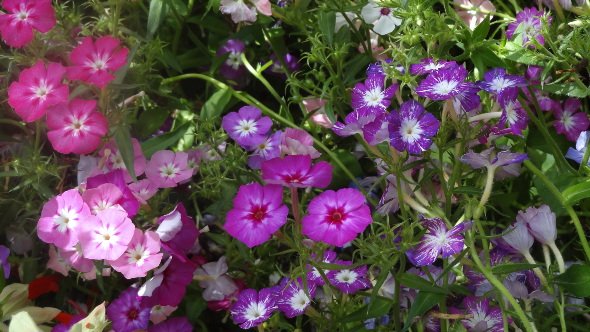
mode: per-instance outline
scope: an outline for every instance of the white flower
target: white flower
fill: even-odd
[[[362,18],[368,23],[373,25],[373,31],[380,35],[386,35],[390,33],[398,26],[402,24],[402,19],[397,17],[393,15],[393,9],[385,7],[381,7],[373,1],[369,1],[369,3],[362,9],[361,14]]]

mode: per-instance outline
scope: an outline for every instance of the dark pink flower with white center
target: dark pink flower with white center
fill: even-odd
[[[457,66],[457,64],[455,61],[435,60],[431,58],[426,58],[421,60],[418,64],[412,64],[410,67],[410,74],[415,75],[423,75],[432,73],[439,70],[445,70],[453,68]]]
[[[464,311],[452,308],[450,308],[452,313],[458,314],[461,313],[469,315],[466,319],[461,320],[461,322],[467,331],[474,332],[486,331],[493,332],[503,332],[504,330],[502,314],[501,310],[497,307],[491,306],[489,300],[483,297],[479,298],[474,296],[468,296],[463,301]]]
[[[332,245],[340,247],[356,238],[372,221],[370,209],[363,194],[356,189],[346,188],[336,191],[328,190],[315,197],[308,205],[308,214],[302,220],[302,233],[314,241],[320,241]]]
[[[506,100],[516,100],[518,93],[518,88],[526,86],[527,83],[525,78],[517,75],[509,75],[504,68],[495,68],[485,73],[484,80],[478,82],[478,86],[482,89],[495,96],[499,100],[505,99]]]
[[[432,138],[438,131],[440,123],[433,115],[425,111],[424,107],[416,101],[412,100],[403,103],[400,108],[399,112],[392,112],[390,115],[389,127],[390,135],[390,144],[399,151],[407,151],[411,154],[420,154],[428,150],[432,143]]]
[[[268,319],[273,312],[277,310],[276,300],[274,294],[273,289],[269,288],[264,288],[258,292],[253,289],[245,289],[239,293],[236,303],[231,307],[230,312],[234,323],[239,325],[243,329],[247,329],[258,326]]]
[[[68,249],[78,243],[80,227],[85,223],[92,223],[97,221],[96,217],[92,216],[88,205],[83,201],[82,197],[76,189],[71,189],[53,198],[43,206],[40,218],[37,225],[37,235],[43,241],[54,245],[59,248]]]
[[[364,265],[353,269],[349,269],[333,270],[328,272],[327,276],[330,283],[344,293],[349,294],[353,294],[361,290],[371,287],[371,283],[368,278],[367,271],[367,267]],[[338,260],[334,264],[343,265],[352,265],[352,261],[342,261]]]
[[[120,41],[112,36],[104,36],[94,40],[90,37],[86,37],[82,41],[70,54],[70,60],[72,64],[68,69],[68,78],[71,80],[78,80],[103,88],[115,78],[114,73],[127,62],[128,49],[120,46]]]
[[[279,292],[277,295],[276,300],[278,309],[284,313],[287,318],[292,318],[303,314],[306,308],[311,304],[311,300],[315,295],[316,286],[313,283],[307,284],[307,292],[301,279],[291,280],[284,278],[278,287]]]
[[[95,188],[89,189],[85,191],[82,195],[83,199],[88,205],[92,213],[95,214],[99,211],[108,209],[118,205],[119,200],[122,198],[123,194],[116,185],[109,183],[105,183]]]
[[[44,116],[48,108],[68,101],[69,90],[67,85],[62,83],[66,70],[61,64],[51,62],[47,64],[40,60],[33,66],[22,71],[19,76],[19,80],[11,84],[8,90],[8,103],[24,122],[33,122]]]
[[[416,92],[419,96],[428,98],[432,100],[447,100],[473,87],[475,85],[470,82],[465,82],[468,72],[463,66],[456,65],[445,69],[436,70],[431,73],[423,80],[420,83],[416,89]]]
[[[411,262],[416,266],[427,266],[433,264],[440,255],[444,258],[460,253],[463,249],[464,243],[464,239],[461,233],[469,227],[469,223],[462,222],[449,230],[445,222],[441,219],[437,218],[431,219],[424,219],[421,224],[426,228],[426,232],[417,246],[406,253]]]
[[[383,76],[375,75],[367,78],[364,83],[357,83],[352,91],[351,100],[351,105],[355,111],[362,111],[377,112],[384,111],[391,105],[391,99],[394,95],[398,87],[398,84],[393,84],[388,87],[385,87],[385,80]]]
[[[48,138],[55,150],[64,154],[72,153],[79,154],[87,154],[93,152],[100,144],[102,137],[108,133],[108,124],[107,120],[103,114],[96,110],[96,101],[90,100],[74,99],[68,104],[54,107],[47,115]]]
[[[135,230],[135,226],[129,218],[126,212],[122,208],[115,207],[97,212],[96,216],[99,217],[91,220],[86,220],[82,226],[79,236],[80,244],[85,258],[103,260],[117,260],[127,249],[128,245],[132,238]]]
[[[126,182],[128,183],[133,181],[128,171],[119,149],[115,141],[113,139],[103,147],[99,152],[99,156],[104,159],[104,165],[107,170],[123,170],[125,175]],[[139,142],[136,138],[132,138],[131,141],[133,149],[133,166],[136,178],[144,173],[147,162],[142,150]]]
[[[320,161],[312,166],[312,161],[310,155],[293,155],[280,158],[276,158],[262,162],[262,177],[264,181],[270,184],[279,184],[287,187],[300,188],[306,188],[310,187],[323,188],[327,187],[330,183],[332,179],[332,167],[328,162]]]
[[[129,184],[129,188],[137,199],[141,204],[147,204],[147,201],[156,194],[159,188],[148,179],[143,179],[136,182]]]
[[[222,126],[229,136],[241,146],[245,148],[250,149],[261,143],[272,126],[272,122],[270,118],[265,116],[261,116],[262,112],[258,108],[251,106],[244,106],[239,109],[238,112],[231,112],[224,116],[222,120]]]
[[[262,142],[255,146],[255,150],[248,160],[248,165],[253,169],[260,169],[263,162],[269,160],[280,157],[281,153],[281,143],[283,132],[281,131],[276,131],[276,132],[266,137]]]
[[[510,23],[506,31],[506,36],[510,39],[519,34],[522,40],[522,45],[526,44],[533,39],[537,41],[540,45],[544,45],[545,40],[542,34],[543,18],[550,26],[552,19],[552,17],[544,12],[532,7],[525,8],[515,16],[517,21]],[[530,45],[534,48],[534,43]]]
[[[575,142],[580,135],[580,133],[587,130],[590,126],[590,120],[588,116],[585,112],[576,112],[581,108],[581,103],[579,99],[572,98],[568,98],[561,106],[558,102],[554,103],[553,112],[556,119],[554,123],[557,133],[563,134],[569,141]]]
[[[146,167],[146,176],[152,183],[160,188],[165,188],[176,187],[181,182],[191,178],[193,174],[192,169],[188,167],[188,155],[184,152],[175,152],[167,150],[162,150],[153,154]]]
[[[318,269],[310,264],[309,263],[307,268],[311,270],[307,274],[307,279],[309,283],[318,286],[324,286],[325,282],[321,274]],[[326,250],[323,255],[322,263],[332,263],[336,260],[337,256],[336,252],[330,250]],[[325,276],[330,271],[328,270],[323,270]]]
[[[55,26],[56,22],[55,12],[53,8],[51,0],[4,0],[1,5],[7,12],[0,14],[0,34],[7,45],[17,48],[23,47],[31,42],[34,36],[34,30],[44,33],[48,32]]]
[[[144,233],[136,228],[126,250],[117,260],[107,262],[113,267],[113,269],[123,274],[125,278],[129,279],[145,277],[149,271],[159,266],[162,259],[162,253],[160,253],[160,238],[154,231],[147,231]]]
[[[493,134],[500,135],[510,134],[517,135],[522,135],[522,131],[528,126],[528,115],[518,100],[514,99],[500,99],[499,103],[502,109],[502,113],[496,126],[492,130]]]
[[[277,185],[267,185],[263,186],[257,183],[251,183],[240,187],[236,196],[233,201],[233,209],[228,212],[224,228],[229,234],[251,248],[261,244],[269,240],[274,233],[287,222],[288,208],[282,203],[282,188]]]
[[[281,144],[280,149],[281,153],[288,155],[309,155],[313,159],[319,158],[322,154],[313,147],[314,143],[313,138],[307,131],[300,129],[290,128],[286,128],[282,136]]]
[[[125,175],[123,170],[116,170],[103,174],[96,175],[86,179],[86,186],[87,190],[97,188],[106,183],[114,184],[118,189],[123,194],[117,202],[128,214],[130,218],[134,216],[139,209],[139,203],[127,185],[125,179]]]

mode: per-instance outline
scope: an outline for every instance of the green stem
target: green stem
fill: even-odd
[[[284,108],[285,112],[288,112],[288,106],[285,101],[277,92],[268,81],[264,77],[261,73],[256,70],[249,62],[244,53],[242,53],[241,58],[242,62],[249,72],[261,82],[275,99],[279,102],[280,106]]]
[[[291,202],[293,215],[294,219],[297,224],[300,224],[301,220],[299,203],[298,190],[297,192],[298,189],[294,187],[290,187],[291,195]]]
[[[555,243],[556,242],[552,242],[548,244],[549,247],[553,253],[556,259],[560,273],[564,273],[565,271],[565,265],[563,257],[560,251],[557,247]]]
[[[573,209],[570,205],[566,203],[564,198],[561,193],[549,179],[545,175],[542,171],[537,168],[533,163],[528,160],[526,160],[522,163],[541,180],[549,190],[559,201],[561,205],[565,207],[566,211],[569,215],[573,223],[581,243],[587,262],[590,262],[590,246],[586,237],[584,230],[578,217]]]
[[[492,166],[487,167],[487,175],[483,193],[476,209],[473,215],[474,220],[478,220],[483,212],[485,206],[488,201],[492,191],[496,167]]]

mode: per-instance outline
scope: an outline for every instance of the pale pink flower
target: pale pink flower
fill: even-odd
[[[68,86],[62,83],[66,70],[61,64],[51,62],[46,65],[41,59],[35,65],[22,71],[19,76],[19,80],[11,84],[8,90],[8,103],[24,122],[33,122],[44,116],[48,108],[68,101],[69,91]]]
[[[146,231],[144,234],[140,229],[136,229],[126,251],[117,260],[108,262],[113,268],[113,269],[123,274],[125,278],[129,279],[136,278],[145,277],[149,271],[159,266],[162,258],[162,253],[160,253],[160,240],[158,235],[152,231]]]
[[[70,267],[66,260],[62,257],[55,246],[51,245],[49,247],[49,259],[45,268],[53,270],[65,276],[67,276],[70,270]]]
[[[108,129],[108,124],[107,120],[102,113],[96,111],[96,101],[90,100],[74,99],[67,105],[63,105],[55,107],[48,112],[47,119],[48,137],[54,149],[59,152],[65,154],[71,153],[80,154],[87,154],[93,152],[99,145],[103,136],[107,135]]]
[[[288,155],[309,155],[313,159],[320,157],[321,153],[316,150],[313,146],[314,142],[312,136],[304,130],[301,129],[287,128],[282,136],[281,145],[281,153]]]
[[[302,101],[305,109],[308,113],[313,113],[310,118],[314,123],[322,127],[327,128],[331,128],[334,124],[328,117],[325,112],[326,100],[319,98],[307,98]]]
[[[124,170],[125,180],[128,183],[133,181],[128,171],[118,147],[114,140],[113,140],[106,144],[104,148],[100,150],[99,154],[103,159],[104,165],[107,170],[115,170],[119,169]],[[135,176],[138,177],[144,173],[147,162],[138,140],[132,137],[131,141],[133,149],[133,154],[134,158],[133,165]]]
[[[491,19],[496,9],[492,2],[488,0],[454,0],[455,5],[457,14],[461,17],[464,22],[468,25],[469,29],[474,30],[476,26],[482,22],[489,14]]]
[[[381,7],[379,2],[378,3],[373,0],[369,0],[368,4],[362,8],[361,15],[365,22],[373,25],[373,31],[380,35],[386,35],[390,33],[398,26],[402,24],[402,19],[396,16],[392,8],[385,7]]]
[[[111,208],[106,210],[98,211],[96,218],[89,222],[85,222],[79,235],[80,243],[85,257],[92,259],[116,260],[126,251],[134,233],[135,227],[125,211],[119,208]]]
[[[192,177],[193,173],[192,169],[188,167],[188,155],[184,152],[175,152],[167,150],[163,150],[155,153],[151,158],[146,167],[146,176],[153,184],[161,188],[175,187],[179,183]]]
[[[95,214],[99,211],[107,209],[116,206],[123,195],[120,189],[116,185],[109,183],[105,183],[95,188],[89,189],[85,191],[82,195],[83,199],[88,205],[92,213]]]
[[[228,268],[226,261],[226,257],[222,256],[217,262],[211,262],[204,264],[195,271],[195,275],[199,282],[200,287],[204,288],[203,297],[206,301],[219,301],[234,293],[238,288],[234,281],[230,277],[226,275]]]
[[[155,324],[157,324],[166,320],[177,308],[176,306],[160,305],[156,305],[151,309],[150,314],[150,321]]]
[[[271,5],[270,0],[221,0],[220,5],[220,11],[224,14],[230,14],[233,22],[236,23],[245,22],[252,23],[256,21],[257,11],[266,16],[272,16]]]
[[[18,48],[22,47],[31,42],[34,36],[34,30],[45,33],[52,29],[56,23],[55,13],[50,0],[4,0],[1,5],[6,11],[6,13],[0,13],[0,33],[4,41],[10,46]]]
[[[154,184],[148,179],[143,179],[136,182],[129,184],[129,188],[137,199],[141,204],[147,204],[147,201],[157,193],[158,187]]]
[[[103,88],[115,78],[113,74],[127,62],[128,49],[120,46],[120,41],[112,36],[102,36],[95,41],[90,37],[85,37],[82,41],[70,54],[70,59],[72,66],[68,67],[68,78],[72,80],[80,80],[98,87]]]
[[[76,189],[71,189],[53,198],[43,206],[40,219],[37,225],[37,235],[44,242],[53,244],[57,247],[66,249],[71,247],[78,243],[78,232],[82,223],[91,223],[96,222],[96,217],[92,216],[88,207]]]
[[[78,244],[73,247],[66,249],[58,249],[59,254],[66,262],[70,266],[78,271],[83,273],[87,273],[95,271],[94,262],[90,259],[84,258],[82,251],[81,246]]]

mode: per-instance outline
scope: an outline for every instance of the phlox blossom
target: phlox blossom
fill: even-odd
[[[276,158],[262,162],[262,177],[265,182],[272,184],[278,184],[289,187],[298,188],[304,188],[311,187],[324,188],[328,186],[332,179],[332,167],[327,161],[320,161],[312,166],[311,157],[308,155],[289,155],[282,158]]]
[[[117,260],[127,249],[128,245],[132,238],[134,233],[135,227],[125,211],[120,208],[115,207],[96,212],[97,217],[91,221],[86,221],[82,227],[79,237],[80,243],[85,257],[93,259]]]
[[[144,330],[148,328],[150,313],[150,307],[141,302],[141,297],[138,296],[138,289],[130,287],[130,288],[121,293],[119,297],[109,304],[106,310],[107,317],[111,320],[113,329],[119,332],[133,332],[139,330]]]
[[[244,329],[248,329],[259,325],[266,321],[277,308],[276,300],[274,294],[273,289],[269,288],[265,288],[258,292],[254,289],[247,289],[240,292],[237,299],[236,303],[231,307],[230,312],[234,322]]]
[[[279,292],[277,295],[277,306],[289,319],[303,314],[306,308],[311,304],[311,300],[315,295],[316,285],[312,283],[308,284],[307,292],[301,279],[291,280],[284,278],[279,286]]]
[[[426,232],[417,247],[407,252],[407,256],[414,265],[419,266],[425,266],[433,264],[440,253],[445,258],[459,253],[463,250],[464,240],[461,234],[471,224],[465,222],[461,223],[449,230],[443,220],[438,218],[425,219],[421,222],[426,229]]]
[[[36,121],[45,115],[48,108],[68,101],[69,90],[67,85],[62,83],[66,70],[61,64],[51,62],[46,64],[39,59],[32,67],[25,69],[20,73],[18,81],[11,83],[8,92],[8,103],[24,122],[30,122]]]
[[[390,133],[390,144],[399,151],[407,151],[412,154],[420,154],[428,150],[432,143],[432,137],[436,135],[440,126],[440,122],[431,114],[427,112],[421,104],[414,100],[410,100],[403,103],[400,108],[399,112],[394,112],[390,113],[389,129]]]
[[[55,12],[53,8],[51,0],[4,0],[1,5],[7,12],[0,14],[0,33],[4,41],[10,46],[18,48],[22,47],[30,43],[34,36],[34,30],[44,33],[48,32],[55,26],[56,22]]]
[[[245,148],[250,148],[259,144],[264,140],[265,136],[272,126],[272,122],[270,118],[262,115],[261,110],[255,107],[249,106],[244,106],[239,109],[238,112],[231,112],[224,116],[222,120],[222,126],[229,136],[241,146]]]
[[[347,268],[339,270],[332,270],[328,272],[327,276],[330,283],[344,293],[349,294],[353,294],[360,290],[368,288],[371,286],[367,273],[367,266],[362,265],[356,268]],[[345,261],[337,260],[334,264],[343,265],[351,265],[352,261]]]
[[[184,297],[187,285],[191,283],[193,279],[193,274],[196,268],[196,264],[192,261],[182,262],[174,257],[170,257],[162,266],[155,270],[153,277],[148,280],[145,284],[140,287],[138,294],[143,297],[143,301],[149,306],[161,305],[178,306]]]
[[[128,49],[120,46],[120,41],[112,36],[104,36],[94,40],[90,37],[86,37],[82,41],[70,54],[70,60],[72,64],[68,69],[68,78],[72,80],[79,80],[103,88],[115,78],[114,73],[127,62]]]
[[[122,193],[116,185],[109,183],[105,183],[98,186],[98,187],[86,190],[82,195],[83,199],[88,205],[91,210],[91,212],[95,214],[99,211],[108,209],[117,205],[122,196]]]
[[[120,169],[125,171],[125,179],[128,184],[133,181],[128,171],[119,149],[114,140],[113,140],[108,143],[99,151],[99,155],[103,158],[105,168],[109,170],[115,170]],[[132,138],[131,141],[133,149],[133,166],[135,174],[138,177],[144,173],[147,162],[142,150],[139,142],[136,138]]]
[[[96,110],[96,101],[92,100],[73,99],[69,104],[54,107],[47,115],[48,138],[55,150],[61,153],[87,154],[94,151],[98,147],[103,136],[107,134],[108,130],[108,123],[103,114]]]
[[[147,231],[144,233],[136,228],[124,254],[114,261],[109,262],[113,269],[123,274],[125,278],[129,279],[143,277],[147,276],[147,272],[159,266],[162,258],[162,253],[160,253],[160,240],[157,234],[152,231]]]
[[[152,183],[160,188],[164,188],[175,187],[181,182],[191,178],[193,174],[192,169],[188,167],[188,155],[184,152],[175,152],[167,150],[162,150],[155,153],[151,158],[146,167],[146,176]]]

